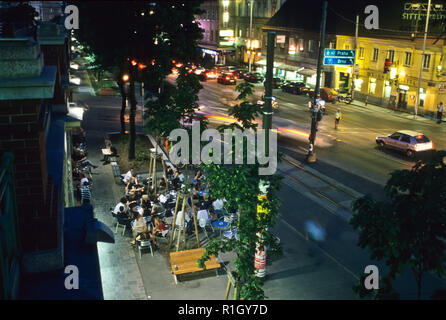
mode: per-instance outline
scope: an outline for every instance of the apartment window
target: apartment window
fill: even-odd
[[[364,59],[364,48],[363,47],[359,47],[359,59]]]
[[[423,69],[429,69],[430,65],[430,61],[431,55],[429,54],[425,54],[423,57]]]
[[[412,53],[410,52],[405,52],[405,66],[410,66],[411,64]]]
[[[349,44],[345,44],[344,47],[345,50],[349,50],[350,49],[350,45]]]
[[[298,41],[298,45],[299,51],[302,51],[300,52],[304,51],[304,39],[299,39]]]
[[[314,52],[314,40],[309,40],[308,45],[308,52]]]
[[[330,42],[329,47],[331,49],[336,49],[336,42]]]
[[[394,60],[394,52],[395,54],[394,50],[388,50],[387,53],[387,59],[389,59],[392,63]]]
[[[373,61],[378,61],[379,54],[379,50],[378,48],[374,48],[373,51]]]

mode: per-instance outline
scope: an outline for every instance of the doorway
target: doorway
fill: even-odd
[[[407,95],[407,91],[405,90],[399,89],[398,92],[399,92],[398,97],[398,108],[401,108],[406,109],[407,107],[407,99],[408,99]]]
[[[346,93],[348,92],[349,84],[349,80],[350,74],[348,73],[340,72],[339,81],[339,92],[342,93]]]

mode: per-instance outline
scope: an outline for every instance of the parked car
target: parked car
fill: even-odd
[[[300,82],[286,82],[281,85],[281,88],[283,92],[286,92],[299,95],[305,93],[308,89],[305,84],[306,83]]]
[[[259,82],[263,82],[264,78],[260,73],[254,72],[249,73],[249,72],[244,75],[244,80],[248,82],[252,82],[255,83]]]
[[[382,136],[376,137],[376,142],[381,149],[389,148],[404,152],[408,157],[413,158],[416,153],[423,151],[433,150],[433,142],[426,136],[422,133],[414,131],[406,130],[400,130],[388,136]]]
[[[244,79],[244,76],[247,72],[247,70],[236,69],[238,70],[234,70],[232,73],[240,79]]]
[[[338,92],[333,89],[326,87],[324,87],[320,89],[320,98],[326,101],[327,102],[331,102],[336,103],[334,102],[338,101]],[[314,90],[310,90],[307,92],[311,99],[312,98],[314,97]]]
[[[218,83],[225,84],[236,84],[236,80],[239,79],[231,73],[222,73],[218,76],[217,81]]]
[[[273,89],[277,89],[280,88],[283,82],[283,79],[282,79],[278,77],[274,77],[272,80],[272,85]]]

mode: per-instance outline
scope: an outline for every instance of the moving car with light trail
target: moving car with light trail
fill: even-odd
[[[433,142],[427,137],[422,133],[414,131],[406,130],[400,130],[388,136],[384,136],[376,137],[376,142],[381,149],[389,148],[404,152],[408,157],[412,158],[419,152],[433,150]]]
[[[225,84],[236,84],[237,77],[235,76],[231,73],[222,73],[218,76],[217,81],[218,83]]]

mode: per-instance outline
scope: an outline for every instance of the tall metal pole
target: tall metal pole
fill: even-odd
[[[274,53],[275,37],[276,31],[268,31],[267,40],[267,59],[266,66],[265,89],[265,101],[263,113],[263,121],[262,125],[263,129],[267,130],[266,135],[266,141],[265,145],[266,151],[267,153],[269,149],[269,136],[268,132],[272,127],[272,93],[273,89],[272,87],[273,71]]]
[[[322,7],[322,17],[320,35],[320,42],[318,56],[317,70],[316,85],[314,94],[313,105],[312,119],[311,128],[311,132],[309,138],[309,147],[307,157],[307,162],[316,162],[316,155],[314,151],[314,146],[316,138],[317,124],[317,113],[318,113],[316,101],[317,101],[319,95],[320,85],[320,78],[322,66],[323,59],[323,55],[325,44],[325,37],[326,19],[327,5],[327,1],[324,1]]]
[[[254,0],[250,0],[250,21],[249,38],[249,72],[251,72],[252,56],[252,26],[253,12],[253,8]]]
[[[420,67],[419,74],[417,90],[416,95],[415,107],[414,118],[418,117],[417,116],[419,100],[420,91],[422,74],[423,64],[423,60],[425,53],[426,41],[428,30],[429,19],[430,13],[431,4],[431,0],[429,0],[428,3],[428,8],[426,22],[424,36],[423,47],[422,51]]]
[[[357,45],[358,39],[359,20],[359,14],[358,16],[357,14],[356,19],[355,37],[354,48],[355,52],[353,69],[352,76],[352,80],[351,91],[350,93],[353,99],[353,95],[355,86],[355,80],[357,77],[357,76],[354,71],[355,70],[356,62]]]

